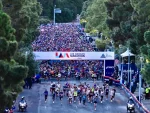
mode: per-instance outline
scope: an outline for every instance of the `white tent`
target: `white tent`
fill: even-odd
[[[133,53],[132,54],[128,48],[124,53],[121,54],[122,57],[133,56],[135,56]]]

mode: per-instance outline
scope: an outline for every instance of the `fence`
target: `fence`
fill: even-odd
[[[136,96],[131,93],[128,89],[129,88],[125,88],[127,87],[123,84],[122,83],[122,87],[125,92],[128,96],[128,97],[132,97],[133,99],[135,104],[140,111],[142,113],[150,113],[150,111],[145,108],[137,99]],[[108,76],[104,76],[104,79],[108,79],[108,81],[112,80],[114,84],[115,86],[117,82],[118,86],[120,84],[119,80],[115,80],[114,78]]]
[[[122,85],[122,89],[123,88],[125,92],[128,96],[133,98],[135,104],[139,110],[143,113],[150,113],[150,111],[149,111],[137,100],[136,96],[131,93],[126,87],[125,85]]]

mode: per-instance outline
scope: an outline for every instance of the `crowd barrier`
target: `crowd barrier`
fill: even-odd
[[[132,97],[134,101],[135,104],[140,111],[142,113],[150,113],[149,109],[148,111],[147,108],[146,108],[137,100],[136,96],[131,93],[128,89],[129,88],[125,88],[127,87],[123,84],[122,83],[122,87],[125,92],[128,96],[128,97]],[[107,82],[107,78],[110,82],[111,79],[115,85],[118,84],[119,86],[120,82],[119,80],[115,80],[114,78],[108,76],[104,76],[104,78]]]
[[[135,95],[134,95],[128,90],[124,84],[122,84],[122,87],[128,96],[128,97],[132,97],[134,101],[135,104],[139,110],[143,113],[150,113],[150,111],[145,108],[137,99]]]
[[[109,81],[109,83],[111,79],[113,83],[111,83],[117,86],[120,86],[120,81],[108,76],[103,76],[103,77],[105,81]]]

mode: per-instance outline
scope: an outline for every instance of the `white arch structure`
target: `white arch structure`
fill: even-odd
[[[108,60],[114,60],[115,57],[114,52],[65,52],[57,51],[59,52],[55,51],[57,52],[33,52],[35,56],[35,60],[103,60],[104,62],[104,76],[106,76],[105,73],[105,61]]]

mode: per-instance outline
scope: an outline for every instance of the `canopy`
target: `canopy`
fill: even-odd
[[[136,56],[134,54],[130,52],[129,47],[125,52],[120,55],[123,57],[132,56]]]

